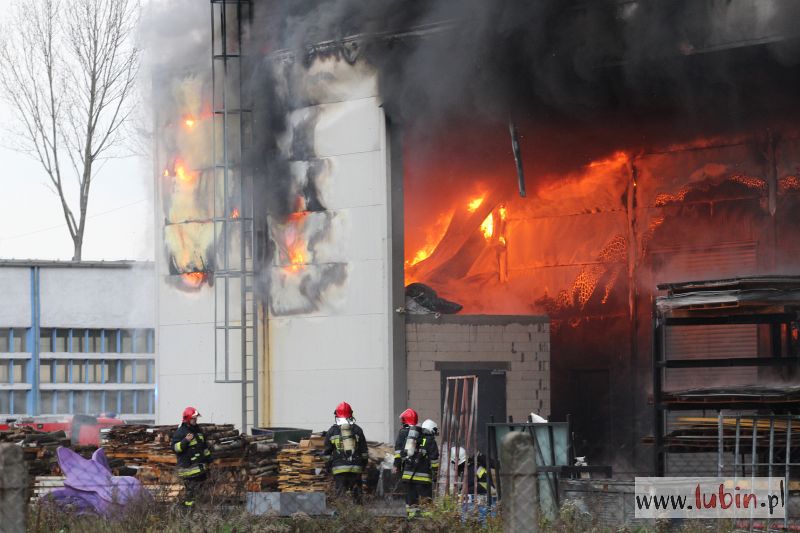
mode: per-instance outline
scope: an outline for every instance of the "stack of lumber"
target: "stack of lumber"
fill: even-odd
[[[326,466],[323,459],[324,437],[319,434],[314,434],[308,439],[301,440],[300,445],[284,447],[277,455],[279,465],[278,488],[280,492],[329,492],[331,478],[326,472]]]
[[[279,465],[277,455],[281,446],[273,442],[271,436],[243,436],[246,447],[246,486],[248,492],[272,492],[278,490],[278,477]]]
[[[210,483],[214,497],[225,499],[242,498],[244,491],[274,491],[277,487],[278,464],[276,456],[280,446],[271,441],[271,436],[252,436],[240,435],[233,425],[200,424],[213,458]],[[122,459],[127,466],[137,468],[136,476],[156,494],[166,500],[176,499],[183,485],[175,474],[176,457],[171,447],[171,440],[176,426],[150,426],[120,425],[110,430],[104,443],[108,455],[112,460]]]

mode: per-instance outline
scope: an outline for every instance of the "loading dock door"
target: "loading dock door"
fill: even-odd
[[[506,418],[506,376],[504,370],[489,370],[485,369],[475,370],[464,367],[464,369],[441,369],[441,405],[444,405],[444,396],[446,389],[446,381],[448,377],[475,375],[478,379],[478,423],[477,430],[478,446],[480,451],[485,454],[487,450],[487,435],[486,424],[490,422],[493,415],[495,422],[504,422]]]

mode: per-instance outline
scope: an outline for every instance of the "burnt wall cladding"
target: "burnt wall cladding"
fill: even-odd
[[[441,374],[436,368],[436,363],[500,363],[497,368],[506,370],[506,402],[507,414],[513,416],[515,420],[524,420],[532,410],[547,418],[550,414],[550,324],[541,322],[525,324],[516,323],[498,324],[406,323],[406,342],[409,404],[419,411],[421,419],[430,418],[440,420],[441,400]]]

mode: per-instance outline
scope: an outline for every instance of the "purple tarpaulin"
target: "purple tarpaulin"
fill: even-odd
[[[59,447],[57,453],[59,464],[65,476],[64,488],[52,492],[47,496],[58,504],[70,505],[82,512],[92,511],[106,515],[121,509],[132,501],[149,497],[149,493],[145,490],[138,479],[130,476],[113,476],[107,458],[102,448],[95,451],[91,459],[85,459],[69,448]]]

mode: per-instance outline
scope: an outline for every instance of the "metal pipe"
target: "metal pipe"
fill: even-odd
[[[526,192],[524,172],[518,135],[516,127],[513,122],[509,122],[509,130],[511,138],[512,147],[516,168],[518,181],[518,185],[520,197],[526,197]]]
[[[723,430],[724,432],[723,421],[723,411],[719,409],[718,414],[718,451],[717,472],[717,476],[720,477],[723,475],[723,467],[724,445]]]

